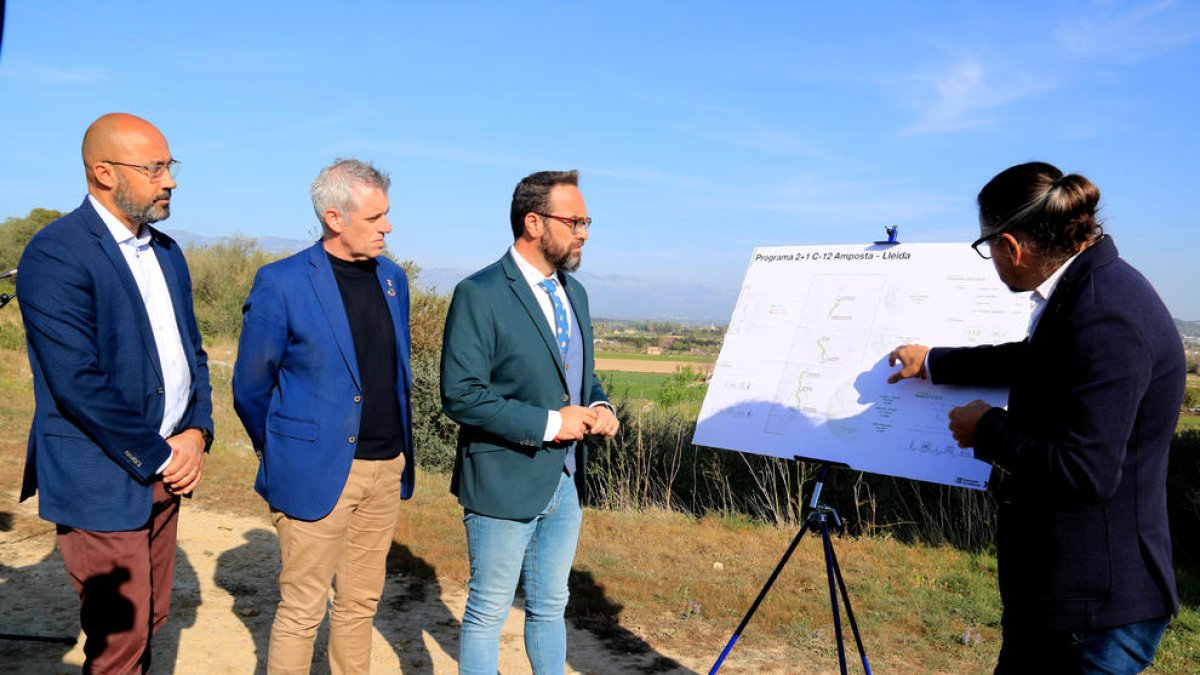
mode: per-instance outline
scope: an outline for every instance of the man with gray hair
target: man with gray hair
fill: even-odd
[[[313,642],[324,615],[331,585],[337,577],[329,633],[329,665],[333,674],[369,672],[373,617],[384,586],[386,560],[403,500],[411,497],[414,483],[410,396],[411,386],[408,284],[404,270],[382,255],[389,223],[388,177],[369,163],[344,158],[323,169],[310,187],[314,207],[323,229],[323,237],[310,248],[261,268],[243,308],[243,324],[233,379],[234,404],[261,462],[254,488],[267,500],[279,540],[281,557],[280,596],[269,643],[269,673],[308,673],[312,665]]]

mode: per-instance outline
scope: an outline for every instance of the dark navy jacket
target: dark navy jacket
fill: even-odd
[[[155,472],[172,453],[158,431],[165,407],[162,373],[149,318],[135,280],[113,236],[87,199],[80,207],[44,228],[29,242],[20,260],[17,286],[33,375],[36,407],[28,445],[22,500],[38,492],[40,517],[56,523],[95,531],[125,531],[139,528],[149,520]],[[192,380],[188,406],[177,430],[196,427],[213,430],[211,396],[207,363],[193,309],[191,282],[184,257],[177,243],[152,227],[151,244],[168,287]]]
[[[996,408],[984,415],[977,430],[975,457],[994,463],[993,484],[1000,502],[997,549],[1004,620],[1058,629],[1103,628],[1168,616],[1178,605],[1172,562],[1165,489],[1169,452],[1183,396],[1186,364],[1179,334],[1170,315],[1147,279],[1120,258],[1112,238],[1104,237],[1080,254],[1059,281],[1032,336],[1023,342],[973,348],[931,350],[929,368],[934,383],[1011,386],[1008,410]]]

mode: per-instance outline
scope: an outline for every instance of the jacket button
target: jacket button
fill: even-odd
[[[163,387],[159,387],[158,389],[157,387],[157,394],[160,395],[164,395],[164,389]]]
[[[564,402],[569,402],[570,398],[568,394],[564,393],[561,397],[561,401]]]
[[[349,436],[348,441],[350,444],[354,444],[356,441],[356,437],[354,436]]]
[[[362,398],[360,395],[355,395],[353,398],[354,403],[356,403],[356,404],[361,402]]]

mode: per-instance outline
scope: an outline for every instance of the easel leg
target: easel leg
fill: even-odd
[[[847,668],[839,607],[837,577],[834,572],[835,558],[832,545],[827,518],[822,515],[819,519],[820,521],[831,609],[837,645],[840,670],[841,675],[847,675]]]
[[[800,541],[809,527],[809,522],[806,520],[777,565],[716,661],[710,670],[708,675],[716,675],[723,662],[746,627],[790,558]]]
[[[855,618],[847,588],[828,532],[827,521],[823,528],[823,537],[827,547],[827,574],[832,572],[830,580],[831,594],[831,601],[834,608],[835,628],[838,632],[839,657],[843,674],[846,670],[844,646],[839,623],[837,619],[837,600],[832,596],[834,579],[840,592],[841,599],[844,604],[863,668],[866,675],[871,675],[871,671],[859,628]]]
[[[822,538],[830,601],[838,650],[840,673],[847,675],[847,667],[840,615],[839,596],[845,607],[865,673],[872,675],[859,629],[852,608],[847,588],[836,557],[830,533],[829,519],[832,518],[839,528],[842,524],[835,510],[819,502],[819,498],[829,466],[824,464],[814,487],[814,491],[808,512],[800,529],[709,672],[709,675],[716,674],[798,545],[801,539],[814,521],[819,523]]]

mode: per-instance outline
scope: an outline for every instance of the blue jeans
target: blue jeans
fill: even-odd
[[[1135,675],[1150,666],[1169,620],[1169,616],[1112,628],[1079,631],[1005,627],[996,675],[1026,675],[1039,672],[1071,674]]]
[[[460,634],[459,668],[462,675],[496,675],[498,670],[499,636],[512,604],[519,578],[523,581],[525,596],[525,646],[534,675],[563,673],[566,656],[566,632],[564,614],[568,599],[568,579],[575,552],[582,515],[574,480],[564,473],[554,494],[543,511],[532,519],[520,521],[494,518],[468,511],[464,515],[470,562],[469,594]]]

